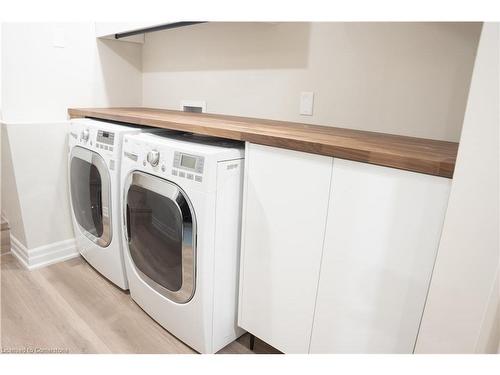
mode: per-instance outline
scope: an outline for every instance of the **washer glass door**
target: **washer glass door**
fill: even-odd
[[[176,184],[152,175],[136,171],[130,174],[125,184],[125,196],[126,234],[129,253],[134,267],[144,282],[168,299],[178,303],[187,303],[192,297],[195,290],[195,277],[196,221],[192,206],[187,196]]]
[[[81,147],[73,147],[70,157],[70,191],[73,210],[78,225],[83,234],[93,242],[102,247],[108,246],[111,241],[112,233],[111,234],[110,205],[111,200],[110,193],[110,176],[104,160],[99,154]]]

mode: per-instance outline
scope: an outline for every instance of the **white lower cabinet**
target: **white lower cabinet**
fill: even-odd
[[[438,246],[451,183],[448,179],[339,159],[247,143],[245,167],[239,307],[239,325],[284,353],[409,353],[413,351]]]
[[[325,228],[333,158],[246,143],[244,200],[243,205],[241,269],[240,274],[239,325],[276,348],[287,353],[307,353],[309,348]]]
[[[310,350],[311,353],[412,353],[414,348],[436,254],[447,204],[451,180],[442,178],[361,163],[335,159],[333,165],[333,171],[326,233]]]

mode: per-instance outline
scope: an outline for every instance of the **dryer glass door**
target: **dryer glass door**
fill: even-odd
[[[192,206],[185,193],[176,185],[170,182],[154,176],[140,172],[133,172],[129,177],[125,185],[126,219],[126,232],[129,254],[135,269],[141,278],[145,282],[165,297],[177,303],[186,303],[192,298],[195,288],[195,257],[196,223]]]
[[[74,147],[70,156],[70,190],[73,209],[74,214],[79,227],[83,234],[93,242],[103,247],[108,246],[111,240],[110,211],[110,179],[108,170],[104,161],[101,156],[94,152],[80,147]]]

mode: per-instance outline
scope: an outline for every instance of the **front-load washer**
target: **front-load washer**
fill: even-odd
[[[125,261],[131,296],[140,307],[172,334],[200,353],[214,353],[241,335],[244,331],[237,327],[237,306],[243,166],[244,150],[240,142],[179,134],[175,136],[141,134],[124,136],[121,174]]]
[[[124,134],[139,133],[143,131],[161,131],[155,129],[118,125],[118,124],[90,119],[73,119],[69,128],[69,156],[68,160],[69,176],[69,187],[71,210],[77,248],[86,261],[113,283],[123,289],[128,289],[128,284],[126,276],[121,243],[121,227],[119,174],[122,138]]]

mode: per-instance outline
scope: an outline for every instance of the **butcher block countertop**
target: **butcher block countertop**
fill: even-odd
[[[71,118],[87,117],[189,132],[237,140],[351,160],[427,174],[450,178],[453,174],[458,147],[458,143],[355,130],[333,127],[290,122],[201,113],[193,113],[178,111],[148,108],[69,108],[68,113]]]

